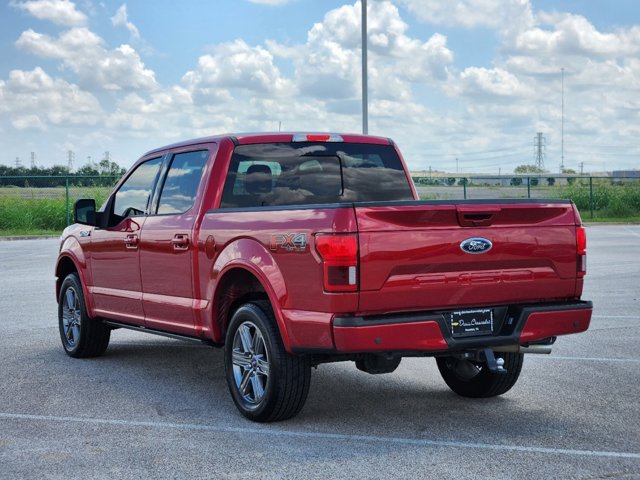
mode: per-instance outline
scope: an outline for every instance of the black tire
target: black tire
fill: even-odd
[[[75,358],[83,358],[94,357],[102,355],[108,347],[111,329],[100,321],[90,318],[87,313],[86,305],[80,280],[76,273],[71,273],[64,280],[61,286],[58,302],[59,329],[63,348],[68,355]]]
[[[490,371],[485,363],[474,362],[453,357],[436,357],[438,368],[445,382],[453,392],[462,396],[472,398],[483,398],[496,396],[504,394],[514,386],[518,379],[522,368],[524,354],[511,353],[500,353],[500,357],[504,359],[504,368],[508,371],[504,373],[495,373]]]
[[[224,348],[226,377],[231,396],[238,409],[246,418],[258,422],[270,422],[288,419],[296,415],[302,409],[309,391],[311,372],[310,363],[308,357],[291,355],[286,352],[271,308],[268,302],[255,302],[243,305],[234,314],[229,324]],[[250,348],[244,347],[251,344]]]

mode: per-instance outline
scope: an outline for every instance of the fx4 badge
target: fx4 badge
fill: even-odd
[[[302,252],[306,251],[307,241],[305,233],[281,233],[277,234],[271,234],[270,247],[271,251],[276,251],[280,249],[290,252]]]

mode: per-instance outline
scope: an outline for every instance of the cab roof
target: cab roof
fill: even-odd
[[[306,141],[322,143],[327,141],[332,142],[361,143],[387,145],[392,145],[393,141],[389,138],[369,135],[347,133],[347,134],[323,132],[256,132],[254,133],[233,133],[209,136],[183,141],[168,145],[148,151],[144,156],[171,149],[207,143],[218,143],[224,140],[229,140],[238,145],[265,143],[288,143],[296,141]]]

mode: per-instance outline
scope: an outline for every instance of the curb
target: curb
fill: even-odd
[[[607,226],[611,225],[615,226],[624,225],[640,225],[640,222],[593,222],[583,221],[583,224],[587,226]]]
[[[0,236],[0,241],[27,240],[32,240],[55,239],[59,239],[60,235],[28,235],[24,236]]]

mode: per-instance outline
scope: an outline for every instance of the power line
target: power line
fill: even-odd
[[[493,149],[489,150],[475,151],[467,152],[469,151],[457,151],[454,153],[440,153],[420,152],[420,156],[439,156],[460,157],[474,155],[483,155],[489,153],[509,151],[519,151],[525,148],[520,144],[515,146]]]

